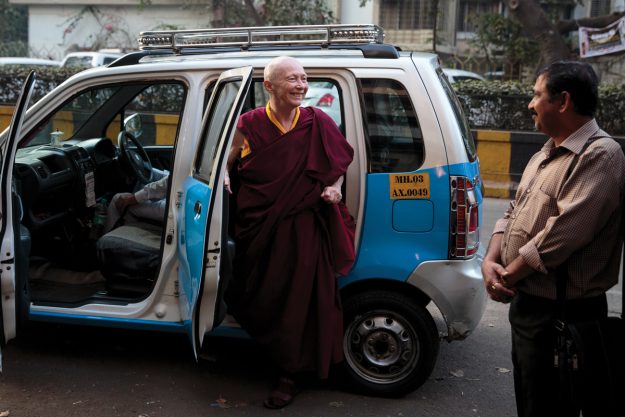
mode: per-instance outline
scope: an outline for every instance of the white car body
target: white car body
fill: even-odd
[[[443,71],[448,78],[450,82],[454,83],[455,82],[467,80],[486,81],[484,77],[474,72],[464,70],[447,68],[443,68]]]
[[[43,67],[41,66],[50,67],[59,67],[61,63],[60,61],[57,61],[45,59],[22,57],[0,57],[0,65],[12,66],[29,67]]]

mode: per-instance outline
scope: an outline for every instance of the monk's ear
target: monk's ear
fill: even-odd
[[[270,81],[264,79],[263,84],[266,90],[270,93],[274,92],[273,91],[273,87]]]

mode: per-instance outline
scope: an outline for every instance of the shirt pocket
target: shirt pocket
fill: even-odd
[[[559,214],[557,202],[557,198],[552,195],[553,189],[550,187],[542,187],[536,187],[532,194],[523,208],[518,214],[518,227],[531,238],[544,229],[547,222],[550,218]]]

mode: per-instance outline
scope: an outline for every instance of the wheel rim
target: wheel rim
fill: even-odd
[[[346,359],[352,369],[362,378],[370,382],[388,384],[399,382],[411,374],[418,362],[420,356],[419,339],[413,326],[401,316],[387,311],[374,311],[355,317],[346,330],[344,338],[344,348]]]

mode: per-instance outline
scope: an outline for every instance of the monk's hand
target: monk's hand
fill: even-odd
[[[224,186],[228,193],[232,194],[231,185],[229,174],[227,170],[225,172],[224,182]]]
[[[326,186],[322,192],[321,197],[326,203],[331,204],[337,204],[342,200],[342,196],[340,188],[333,186]]]

